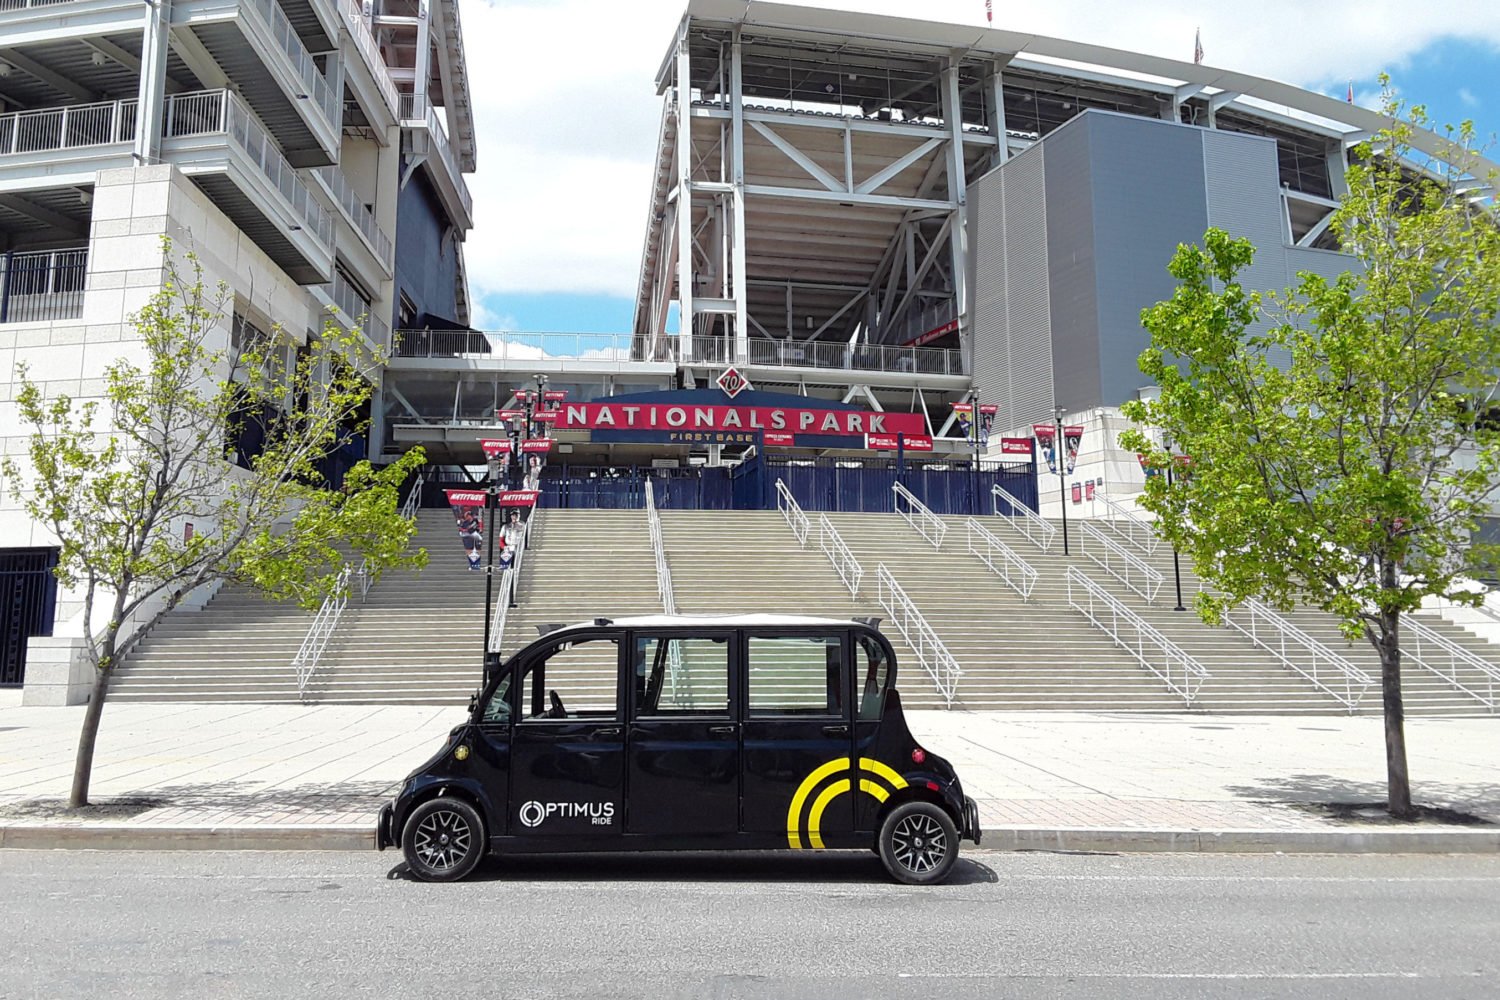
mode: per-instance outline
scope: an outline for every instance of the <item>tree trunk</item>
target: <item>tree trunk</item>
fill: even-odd
[[[1399,628],[1399,612],[1382,610],[1380,617],[1380,634],[1377,646],[1380,655],[1388,788],[1388,811],[1394,818],[1409,819],[1415,816],[1412,804],[1404,734],[1404,712],[1401,687]]]
[[[96,676],[86,709],[75,760],[75,768],[68,803],[69,808],[76,809],[87,805],[92,766],[98,730],[113,665],[112,657],[104,660],[104,664],[96,669]]]

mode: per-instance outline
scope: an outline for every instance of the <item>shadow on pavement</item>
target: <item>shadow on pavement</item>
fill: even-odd
[[[854,851],[796,852],[724,852],[537,855],[487,858],[466,881],[474,882],[501,881],[547,882],[552,881],[753,882],[845,884],[893,883],[874,854]],[[945,885],[967,885],[998,882],[998,875],[988,865],[961,855]],[[413,881],[403,861],[388,871],[387,879]]]
[[[236,822],[294,822],[304,818],[357,813],[373,817],[394,792],[400,781],[338,781],[322,783],[315,782],[281,787],[267,787],[245,782],[219,782],[161,786],[144,792],[93,796],[93,803],[83,811],[69,812],[63,798],[34,798],[0,805],[0,817],[29,818],[128,818],[154,810],[179,809],[197,813],[232,813]]]
[[[1383,781],[1360,782],[1325,774],[1299,774],[1258,779],[1255,784],[1228,786],[1227,790],[1244,799],[1284,803],[1300,809],[1315,807],[1329,819],[1363,822],[1396,822],[1371,809],[1371,805],[1385,802],[1387,788]],[[1500,822],[1500,783],[1450,783],[1413,780],[1413,802],[1424,810],[1417,822],[1475,825],[1494,825]]]

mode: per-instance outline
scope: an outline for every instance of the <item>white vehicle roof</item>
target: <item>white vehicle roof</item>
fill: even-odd
[[[710,614],[694,615],[690,614],[631,616],[610,619],[611,627],[644,628],[689,627],[751,627],[758,628],[792,626],[835,626],[844,627],[854,623],[853,619],[845,619],[800,615],[757,614],[724,615]],[[592,620],[565,625],[566,629],[595,627]]]

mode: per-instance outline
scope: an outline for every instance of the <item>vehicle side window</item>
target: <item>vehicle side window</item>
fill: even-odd
[[[747,639],[747,674],[748,710],[751,715],[843,715],[842,690],[843,661],[841,636],[831,635],[783,637],[752,636]]]
[[[507,673],[500,680],[486,705],[481,719],[482,723],[504,725],[510,723],[511,711],[509,696],[511,685],[511,674]]]
[[[870,636],[861,634],[857,637],[864,655],[865,665],[859,700],[858,717],[859,721],[876,721],[880,719],[884,693],[888,683],[890,662],[884,648],[879,642]]]
[[[728,712],[729,643],[727,638],[636,636],[633,679],[636,691],[636,716],[652,716],[682,714],[724,714]]]
[[[521,685],[522,703],[520,717],[523,721],[542,719],[615,718],[618,710],[618,658],[619,640],[615,638],[598,638],[563,642],[527,667]]]

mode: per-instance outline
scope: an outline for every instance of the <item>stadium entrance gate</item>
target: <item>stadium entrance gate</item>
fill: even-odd
[[[558,509],[635,509],[644,506],[644,477],[652,477],[655,502],[660,509],[757,510],[775,509],[775,482],[780,479],[804,509],[817,511],[888,512],[894,510],[892,487],[898,478],[898,462],[888,459],[799,458],[775,455],[757,456],[730,468],[653,468],[636,465],[608,467],[551,464],[542,473],[540,507]],[[991,514],[991,487],[998,484],[1035,510],[1037,506],[1036,473],[1030,464],[947,462],[905,462],[899,480],[937,514]]]

